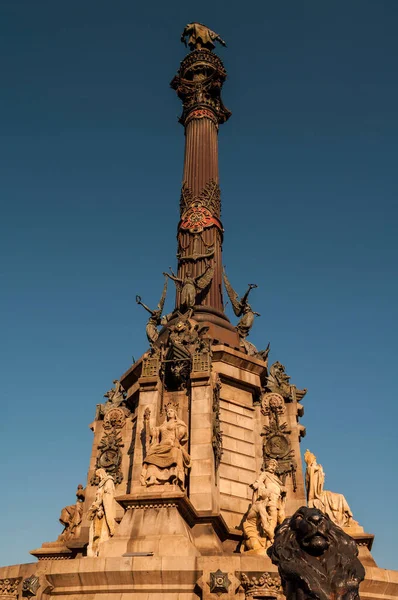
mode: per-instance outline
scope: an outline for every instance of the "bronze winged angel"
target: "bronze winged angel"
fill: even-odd
[[[224,268],[223,273],[223,277],[226,290],[236,316],[241,318],[236,328],[241,338],[245,339],[253,325],[254,321],[254,316],[259,316],[261,315],[253,310],[248,302],[248,297],[251,290],[258,287],[256,284],[249,284],[248,289],[244,295],[239,300],[239,297],[232,287],[228,279]]]
[[[179,309],[192,312],[196,301],[196,296],[199,290],[203,290],[211,283],[214,272],[214,267],[207,266],[207,267],[203,273],[197,277],[193,277],[190,271],[187,271],[185,276],[182,278],[177,277],[170,268],[171,274],[167,273],[162,273],[166,276],[173,280],[176,284],[177,290],[181,292]]]
[[[165,280],[162,295],[156,310],[151,310],[147,305],[143,303],[140,296],[136,295],[136,302],[142,306],[150,313],[150,317],[146,326],[146,334],[151,347],[152,348],[154,344],[157,340],[159,336],[158,326],[161,324],[161,317],[166,297],[168,281],[166,277]]]

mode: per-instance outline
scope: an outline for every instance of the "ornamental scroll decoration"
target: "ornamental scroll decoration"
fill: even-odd
[[[284,398],[279,394],[275,393],[267,393],[262,396],[261,405],[261,413],[269,418],[269,425],[264,425],[264,432],[260,435],[264,437],[263,444],[263,456],[264,466],[271,459],[276,460],[278,464],[276,473],[285,484],[287,474],[291,475],[293,483],[293,490],[296,491],[297,487],[296,479],[295,475],[297,467],[294,457],[294,451],[291,447],[290,435],[291,431],[286,422],[280,424],[280,418],[285,412]]]
[[[126,415],[127,409],[117,407],[109,410],[106,414],[104,420],[104,434],[97,447],[99,451],[97,456],[94,474],[90,481],[90,485],[98,485],[100,479],[96,474],[97,469],[105,469],[106,472],[113,477],[115,484],[119,484],[123,479],[123,475],[120,468],[122,460],[122,456],[121,449],[124,445],[119,431],[124,427],[126,420]]]
[[[279,577],[272,577],[269,572],[264,572],[261,576],[257,577],[254,576],[250,578],[247,574],[243,573],[241,575],[241,585],[245,593],[245,598],[269,598],[282,599],[283,593],[282,585]]]
[[[19,578],[8,578],[0,579],[0,598],[1,600],[5,599],[9,600],[18,599],[18,587],[22,580],[20,576]]]
[[[197,197],[195,196],[189,187],[186,182],[184,182],[181,190],[180,203],[180,214],[183,215],[186,210],[195,202],[199,202],[210,211],[212,215],[220,216],[221,205],[220,202],[220,189],[218,183],[212,179],[210,179]]]
[[[213,415],[212,444],[214,456],[215,471],[217,474],[223,453],[223,444],[222,433],[220,425],[220,400],[221,382],[219,376],[217,375],[213,391],[213,403],[212,407]]]
[[[232,114],[224,105],[221,98],[221,89],[226,77],[226,71],[220,58],[207,49],[195,50],[185,57],[177,74],[173,79],[170,84],[183,103],[183,112],[178,122],[186,126],[192,118],[207,118],[213,121],[216,127],[227,121]]]
[[[179,231],[186,231],[192,234],[198,234],[202,233],[204,229],[215,226],[221,232],[223,231],[221,223],[219,219],[221,210],[220,189],[218,183],[211,179],[196,197],[186,183],[183,183],[180,200],[180,209],[181,219],[179,225]]]

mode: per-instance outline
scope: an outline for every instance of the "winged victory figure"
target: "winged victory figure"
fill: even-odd
[[[177,277],[170,268],[171,274],[167,273],[162,273],[171,279],[175,282],[177,289],[181,292],[179,309],[182,309],[183,312],[190,311],[192,314],[196,300],[196,296],[199,290],[203,290],[211,283],[214,272],[214,267],[207,266],[204,272],[200,275],[196,277],[193,277],[190,271],[187,271],[185,276],[182,278]]]
[[[161,325],[161,317],[166,297],[168,281],[166,277],[161,298],[158,304],[157,309],[151,310],[147,305],[143,303],[140,296],[136,295],[136,303],[144,307],[150,314],[146,327],[146,334],[151,347],[152,349],[154,344],[157,340],[159,336],[158,326]]]
[[[226,290],[236,316],[241,318],[236,327],[239,335],[242,339],[246,338],[250,330],[253,325],[255,316],[259,316],[261,315],[253,310],[248,302],[248,297],[251,290],[258,286],[255,284],[249,284],[248,289],[244,295],[239,300],[239,297],[232,287],[228,279],[224,268],[223,273],[223,277]]]

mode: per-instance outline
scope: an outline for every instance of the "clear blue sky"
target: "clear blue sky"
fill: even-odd
[[[61,529],[58,519],[61,508],[73,502],[77,483],[85,483],[92,440],[88,426],[105,391],[146,349],[145,312],[133,300],[138,292],[149,305],[156,305],[163,284],[162,271],[176,264],[176,230],[184,144],[183,128],[176,122],[181,105],[168,85],[186,51],[178,38],[187,21],[200,20],[221,34],[229,48],[219,50],[229,73],[223,99],[234,115],[220,130],[220,167],[225,234],[224,259],[232,284],[241,292],[249,281],[259,283],[252,296],[253,308],[261,313],[249,339],[262,349],[271,341],[271,359],[283,362],[296,385],[308,388],[303,421],[308,430],[301,449],[311,448],[325,469],[328,489],[344,493],[357,520],[376,537],[373,554],[381,567],[397,568],[398,532],[394,517],[398,493],[396,369],[397,359],[397,148],[398,130],[397,35],[398,3],[394,0],[279,1],[170,2],[2,0],[0,10],[1,93],[0,98],[0,154],[2,278],[1,306],[2,482],[0,509],[2,540],[1,565],[29,561],[28,551],[56,538]],[[173,294],[169,294],[167,310],[172,308]]]

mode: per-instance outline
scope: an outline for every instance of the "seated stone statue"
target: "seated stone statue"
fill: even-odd
[[[176,406],[169,404],[166,408],[166,419],[159,427],[151,428],[149,422],[150,418],[150,414],[149,410],[145,413],[144,418],[145,430],[147,442],[147,453],[143,461],[143,467],[141,475],[141,484],[145,486],[168,484],[177,484],[183,491],[185,488],[185,476],[191,465],[190,457],[184,447],[187,443],[188,439],[188,429],[185,423],[177,417]]]
[[[85,491],[80,483],[79,483],[76,493],[77,500],[75,504],[64,507],[61,512],[59,520],[64,527],[64,529],[58,537],[58,541],[62,541],[65,542],[78,537],[79,538],[83,511],[83,505],[85,498]]]
[[[315,455],[308,450],[304,454],[306,465],[306,480],[307,500],[309,508],[316,508],[328,515],[331,520],[340,527],[351,527],[359,524],[354,519],[350,508],[344,496],[341,494],[329,491],[323,489],[325,479],[325,475],[322,466],[317,463]]]
[[[284,504],[285,504],[286,488],[276,474],[277,461],[272,459],[267,462],[265,469],[260,474],[256,481],[251,486],[253,489],[253,500],[243,524],[243,529],[245,536],[245,545],[247,550],[253,553],[265,553],[265,550],[273,543],[276,526],[282,523],[285,517]]]

